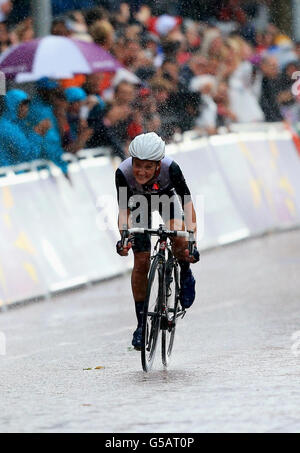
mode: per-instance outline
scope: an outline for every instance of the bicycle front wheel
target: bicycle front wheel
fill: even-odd
[[[166,278],[167,282],[166,281],[167,288],[166,301],[168,316],[168,324],[164,330],[162,330],[162,345],[161,343],[162,362],[165,367],[167,367],[170,361],[174,343],[176,324],[177,317],[179,306],[179,296],[178,273],[178,269],[176,265],[171,270],[169,278]]]
[[[161,257],[157,256],[153,260],[149,274],[147,293],[144,307],[142,333],[142,341],[141,358],[143,370],[146,372],[150,371],[152,367],[155,355],[158,337],[159,336],[161,316],[161,310],[163,299],[163,279],[164,265],[161,261]]]

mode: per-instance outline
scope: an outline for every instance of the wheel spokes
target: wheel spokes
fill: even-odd
[[[168,319],[166,319],[166,329],[162,333],[162,361],[165,367],[168,365],[171,355],[173,347],[176,325],[176,321],[178,317],[178,302],[179,304],[178,295],[178,279],[177,268],[172,266],[172,273],[166,273],[166,286],[167,294],[166,303],[167,307],[166,308]]]

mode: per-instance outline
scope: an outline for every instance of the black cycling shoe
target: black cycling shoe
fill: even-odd
[[[181,284],[180,299],[181,305],[183,309],[188,309],[193,303],[195,299],[195,283],[196,283],[193,275],[191,269],[189,269],[185,272],[181,272],[180,280]]]
[[[142,347],[142,327],[138,327],[133,334],[132,345],[135,349],[140,351]]]

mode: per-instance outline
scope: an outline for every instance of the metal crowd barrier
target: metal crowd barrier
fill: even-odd
[[[66,179],[57,167],[46,161],[36,161],[14,167],[0,169],[0,307],[31,299],[50,296],[56,292],[119,275],[127,270],[133,261],[121,259],[115,252],[115,244],[118,238],[116,197],[114,183],[114,174],[117,163],[112,161],[107,148],[80,151],[76,156],[67,154],[63,157],[69,162],[70,182]],[[279,125],[264,126],[257,130],[248,132],[244,126],[234,133],[206,138],[197,138],[194,133],[186,134],[183,139],[167,146],[166,153],[180,164],[192,193],[197,209],[200,239],[199,246],[202,250],[277,230],[300,227],[300,160],[291,133]]]

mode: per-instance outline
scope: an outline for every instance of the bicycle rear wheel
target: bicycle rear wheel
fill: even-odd
[[[153,260],[149,274],[147,293],[144,307],[142,333],[142,341],[141,358],[143,370],[146,372],[150,371],[152,367],[155,355],[158,337],[159,336],[161,315],[161,309],[163,297],[163,279],[164,265],[160,263],[161,257],[157,256]]]
[[[162,342],[161,346],[162,358],[162,362],[165,367],[167,367],[170,361],[174,343],[175,334],[176,326],[177,314],[179,310],[179,296],[178,273],[178,267],[172,265],[174,271],[171,274],[170,284],[167,284],[167,291],[166,302],[168,314],[168,327],[162,331]]]

